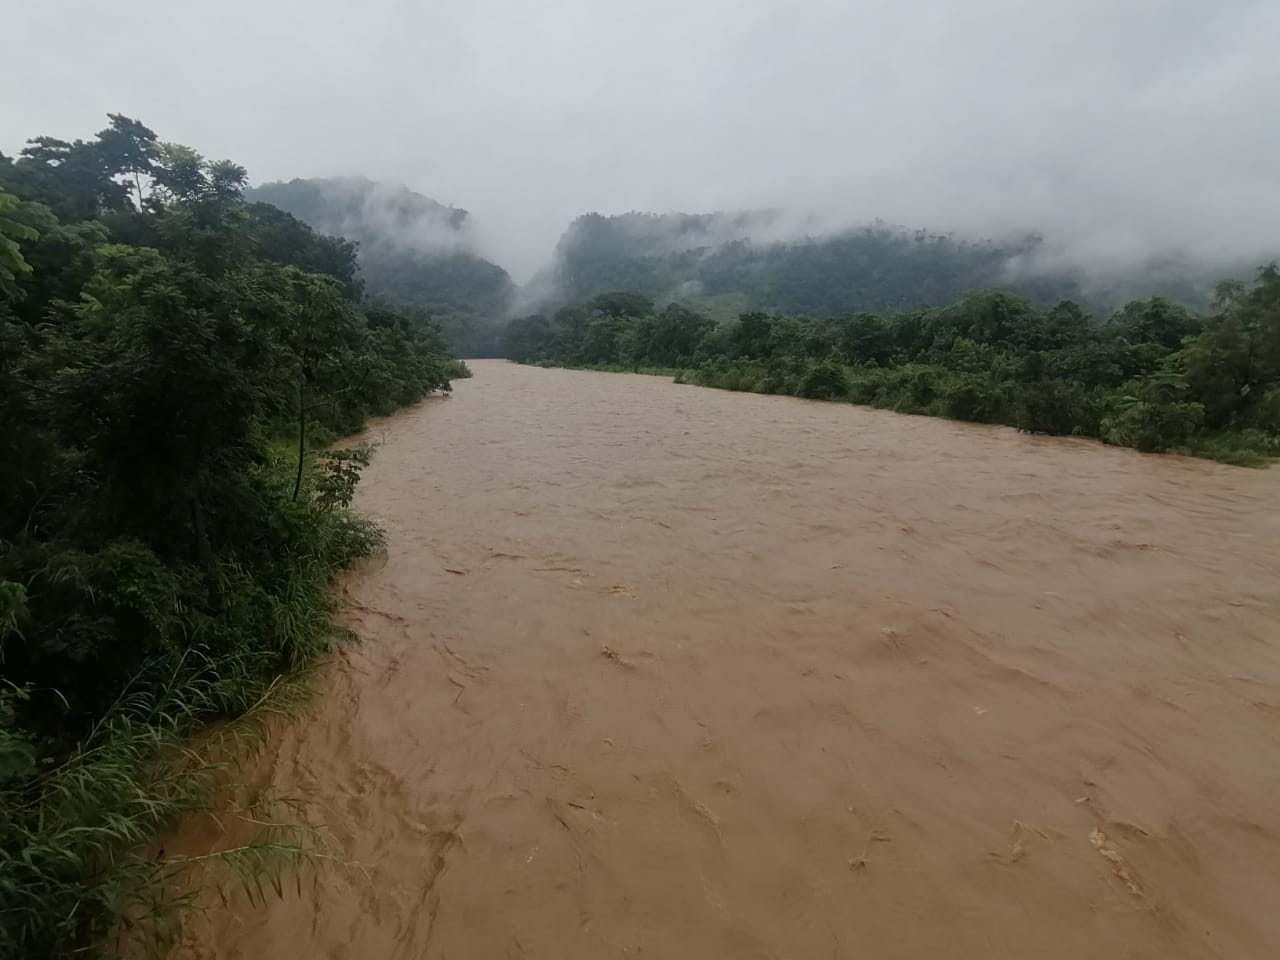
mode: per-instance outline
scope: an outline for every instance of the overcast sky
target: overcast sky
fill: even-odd
[[[0,0],[5,46],[0,148],[10,154],[30,135],[87,136],[104,126],[108,110],[140,118],[162,136],[247,165],[252,181],[353,173],[395,181],[474,212],[490,253],[521,279],[545,259],[561,230],[577,213],[782,206],[853,223],[879,218],[912,226],[993,232],[1037,228],[1083,255],[1110,259],[1183,244],[1213,257],[1280,253],[1280,0],[613,0],[226,0],[197,4],[180,0]]]

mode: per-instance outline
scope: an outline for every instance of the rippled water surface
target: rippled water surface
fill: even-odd
[[[712,391],[647,377],[535,369],[482,360],[452,398],[425,402],[370,431],[381,445],[357,501],[388,528],[388,556],[346,581],[347,617],[365,643],[324,679],[313,713],[272,742],[259,774],[264,783],[307,799],[347,861],[259,908],[237,898],[187,922],[180,955],[225,958],[530,958],[566,960],[605,958],[1259,958],[1280,956],[1280,474],[840,405]]]

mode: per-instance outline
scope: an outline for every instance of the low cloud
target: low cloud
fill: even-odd
[[[256,182],[344,173],[399,184],[473,212],[465,237],[523,281],[545,264],[564,226],[582,212],[778,210],[797,235],[880,220],[979,237],[1041,232],[1054,256],[1096,269],[1176,254],[1221,265],[1280,254],[1280,125],[1280,6],[1268,0],[1038,0],[809,0],[713,0],[626,5],[582,0],[476,0],[458,4],[370,0],[358,13],[341,0],[225,1],[215,12],[151,0],[110,7],[84,0],[47,0],[6,11],[10,76],[40,77],[41,96],[13,98],[0,122],[0,147],[9,153],[33,135],[85,136],[102,127],[107,110],[138,116],[164,136],[244,163]]]

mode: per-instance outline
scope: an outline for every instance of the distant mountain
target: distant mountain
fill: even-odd
[[[889,311],[947,304],[976,289],[1003,287],[1045,303],[1071,298],[1103,312],[1130,298],[1163,294],[1196,306],[1205,300],[1213,276],[1187,263],[1163,261],[1102,278],[1074,269],[1050,266],[1044,240],[1033,234],[1002,241],[964,239],[880,223],[824,234],[771,210],[733,213],[580,215],[559,240],[552,266],[530,285],[531,299],[541,299],[543,308],[587,299],[612,290],[636,291],[658,300],[679,301],[714,312],[730,302],[786,312],[822,316],[861,311]]]
[[[770,210],[705,213],[582,214],[571,223],[558,242],[549,265],[519,291],[503,268],[478,254],[469,213],[401,187],[352,177],[268,183],[247,191],[248,199],[281,208],[320,232],[356,242],[366,295],[427,310],[438,321],[454,349],[464,356],[494,355],[499,351],[500,332],[510,315],[550,310],[612,291],[638,292],[661,303],[679,302],[717,320],[754,308],[818,317],[866,311],[887,312],[948,304],[977,289],[1005,288],[1047,305],[1071,298],[1101,317],[1131,299],[1162,295],[1196,308],[1205,306],[1214,283],[1229,271],[1174,257],[1121,268],[1083,269],[1059,258],[1043,239],[1034,233],[1000,239],[970,239],[877,223],[832,231],[817,221]],[[1252,264],[1241,264],[1236,276],[1250,276]]]
[[[270,182],[246,191],[247,199],[281,208],[321,233],[343,237],[358,243],[361,272],[368,297],[427,309],[440,324],[453,349],[464,356],[492,355],[496,352],[498,331],[514,299],[515,287],[505,270],[475,253],[468,211],[443,204],[406,188],[353,177]]]

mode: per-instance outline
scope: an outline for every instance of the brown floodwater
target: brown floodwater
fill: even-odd
[[[307,800],[342,860],[258,907],[239,897],[188,919],[178,954],[198,958],[528,958],[570,960],[605,958],[1260,958],[1280,956],[1280,470],[1258,471],[843,405],[720,392],[649,377],[530,368],[483,360],[450,399],[431,400],[379,424],[369,435],[381,444],[357,502],[387,527],[387,555],[345,581],[346,618],[364,643],[325,675],[311,713],[273,738],[256,774],[262,783]]]

